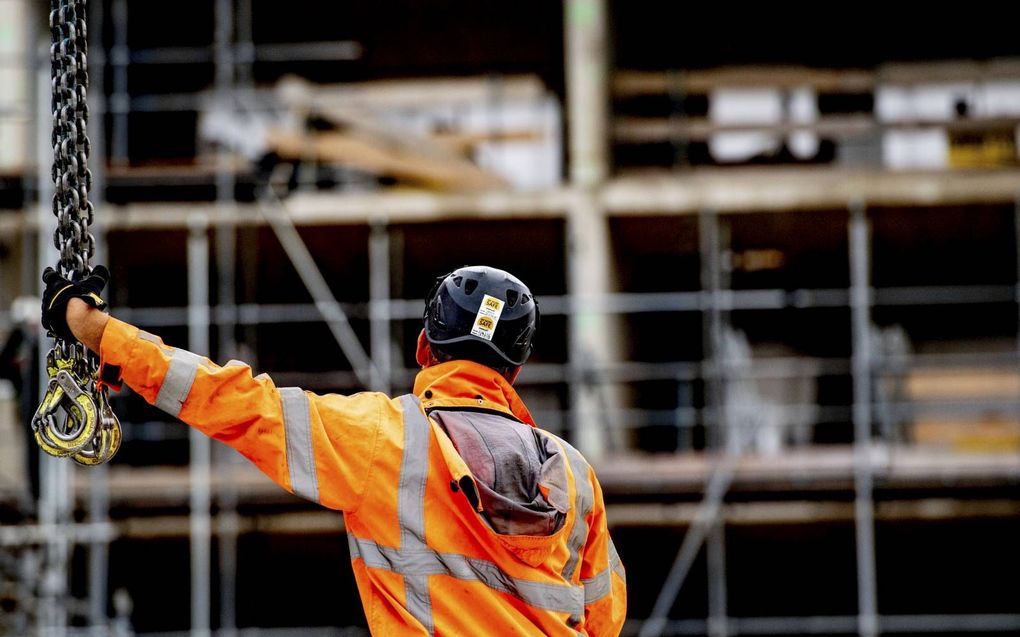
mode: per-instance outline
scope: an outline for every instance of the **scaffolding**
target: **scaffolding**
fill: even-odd
[[[231,155],[221,148],[215,156],[215,202],[173,206],[162,204],[98,204],[98,232],[167,229],[186,230],[187,307],[117,308],[118,317],[143,326],[187,327],[189,350],[229,358],[243,351],[234,327],[325,321],[353,369],[317,375],[325,385],[388,390],[408,385],[415,371],[396,364],[393,331],[403,322],[421,319],[421,300],[394,297],[392,257],[401,247],[393,227],[453,219],[554,220],[565,224],[566,292],[542,298],[543,315],[564,318],[568,340],[566,364],[538,363],[525,369],[521,384],[568,386],[568,408],[535,410],[539,421],[554,424],[594,460],[607,491],[660,490],[667,483],[688,494],[704,491],[699,503],[610,506],[610,524],[686,526],[687,531],[649,616],[630,618],[627,635],[852,634],[1020,631],[1020,614],[882,614],[876,592],[875,518],[896,515],[874,499],[875,479],[975,481],[1008,486],[1020,481],[1020,458],[1008,456],[954,464],[952,454],[920,457],[918,475],[900,476],[910,451],[874,437],[875,367],[892,359],[875,352],[874,308],[917,304],[1020,303],[1017,285],[875,287],[872,282],[872,219],[886,207],[1013,203],[1020,233],[1020,171],[894,173],[872,168],[851,171],[820,168],[703,171],[662,176],[612,176],[609,136],[634,135],[612,121],[606,0],[566,0],[564,17],[570,156],[569,181],[561,187],[531,193],[500,190],[471,193],[295,193],[282,199],[270,188],[254,203],[239,203]],[[191,615],[188,636],[247,635],[236,623],[237,540],[242,533],[287,522],[252,523],[236,509],[242,498],[274,497],[229,454],[215,453],[208,439],[191,431],[189,475],[103,467],[84,472],[44,457],[38,524],[0,528],[0,545],[19,558],[21,572],[40,574],[25,587],[38,592],[39,615],[15,628],[43,635],[128,634],[125,617],[109,617],[107,577],[110,543],[125,534],[188,535],[190,543]],[[128,0],[92,3],[90,63],[94,85],[103,86],[103,70],[110,69],[110,95],[92,91],[93,126],[101,127],[109,112],[111,149],[104,149],[105,130],[94,131],[94,155],[121,169],[128,162],[128,117],[132,112],[200,107],[197,96],[132,96],[127,89],[130,66],[212,60],[215,70],[214,99],[236,112],[250,110],[256,92],[251,65],[261,59],[351,60],[361,53],[357,42],[254,45],[251,0],[216,0],[214,46],[132,50],[128,45]],[[728,607],[726,526],[756,514],[804,521],[829,516],[854,523],[857,580],[855,616],[734,617]],[[747,453],[751,438],[765,423],[756,415],[747,380],[799,377],[809,373],[850,376],[853,389],[851,405],[828,407],[827,415],[853,424],[853,447],[835,464],[831,457],[804,470],[807,482],[838,483],[854,497],[850,506],[805,505],[804,511],[726,502],[733,485],[780,481],[797,457],[770,474]],[[726,279],[727,221],[743,213],[839,210],[846,216],[848,286],[828,289],[731,289]],[[691,218],[696,226],[700,287],[697,291],[634,293],[614,289],[611,220],[648,215]],[[835,308],[849,310],[851,354],[846,358],[748,360],[731,342],[733,312]],[[236,295],[239,231],[264,225],[272,229],[312,297],[312,303],[240,304]],[[369,299],[364,303],[338,303],[297,228],[357,223],[368,227]],[[699,361],[626,362],[621,350],[606,347],[628,316],[663,312],[701,316],[704,357]],[[662,423],[684,436],[702,427],[710,452],[691,473],[671,477],[679,463],[624,460],[629,423]],[[49,206],[40,204],[35,212],[0,216],[0,236],[23,236],[22,286],[51,259]],[[187,497],[187,526],[177,518],[130,522],[110,520],[111,498],[127,501],[149,475],[170,498]],[[650,380],[705,383],[705,406],[655,410],[631,407],[620,386]],[[706,556],[708,612],[704,619],[670,619],[670,612],[701,551]],[[47,202],[48,77],[36,72],[36,146],[25,164],[38,166],[36,201]],[[75,600],[67,588],[74,548],[88,547],[88,599]],[[293,527],[342,530],[340,518],[326,512],[306,515]],[[966,359],[1012,366],[1020,362],[1020,345],[1015,351]],[[351,319],[368,320],[368,353],[350,326]],[[994,501],[989,516],[1016,516],[1015,502]],[[279,634],[342,634],[332,629],[294,628]],[[964,412],[989,408],[988,403],[939,406]],[[907,402],[889,402],[884,406],[899,414],[916,408]],[[993,407],[1020,413],[1020,396]],[[112,25],[111,49],[103,50],[103,24]],[[217,273],[216,304],[208,284],[210,269]],[[212,620],[214,587],[219,591],[219,618]],[[94,171],[101,194],[104,162],[99,160]],[[85,521],[74,520],[77,501],[84,502]],[[214,535],[219,540],[218,565],[212,565]],[[214,349],[210,339],[212,326],[220,338]]]

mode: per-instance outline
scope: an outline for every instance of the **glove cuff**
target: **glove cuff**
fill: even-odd
[[[77,299],[79,298],[92,307],[104,311],[108,308],[108,303],[97,294],[93,292],[81,292],[75,295]]]

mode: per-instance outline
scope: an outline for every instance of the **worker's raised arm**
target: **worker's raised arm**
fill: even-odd
[[[119,378],[152,405],[238,450],[277,483],[293,493],[335,509],[354,512],[363,497],[377,442],[382,411],[393,407],[386,395],[365,392],[351,397],[335,395],[320,396],[295,388],[278,388],[266,374],[254,377],[249,366],[234,360],[222,367],[201,356],[164,344],[160,338],[105,314],[106,302],[99,296],[109,279],[108,269],[98,265],[87,278],[74,283],[49,267],[43,274],[42,324],[65,341],[76,339],[101,356],[103,381]],[[320,474],[329,476],[329,481],[319,481]]]
[[[254,376],[249,365],[233,360],[222,367],[195,353],[165,345],[160,338],[111,317],[103,330],[99,351],[104,366],[119,366],[122,381],[151,404],[239,451],[274,481],[291,492],[331,508],[354,511],[363,497],[376,445],[381,412],[390,402],[383,394],[364,393],[353,396],[320,396],[295,388],[278,388],[267,375]]]

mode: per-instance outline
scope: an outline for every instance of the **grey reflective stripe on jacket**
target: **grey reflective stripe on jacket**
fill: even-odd
[[[404,440],[398,495],[398,521],[401,531],[400,554],[402,558],[408,556],[429,556],[432,552],[425,544],[425,493],[429,463],[429,429],[417,397],[405,395],[400,398],[403,410]],[[422,624],[430,635],[434,633],[434,626],[431,602],[428,586],[428,572],[418,567],[400,571],[404,577],[407,610]]]
[[[312,427],[308,397],[302,389],[293,387],[279,388],[282,407],[285,435],[287,464],[292,490],[295,494],[315,502],[319,501],[316,467],[313,451],[312,435],[311,431]]]
[[[434,622],[427,578],[433,575],[444,575],[464,581],[479,582],[494,590],[507,594],[534,608],[583,617],[585,594],[581,586],[530,581],[509,576],[495,562],[454,553],[437,552],[425,544],[425,488],[428,475],[431,428],[416,396],[406,395],[399,398],[403,409],[404,441],[398,498],[398,520],[401,530],[401,547],[381,546],[372,540],[358,537],[348,531],[348,538],[352,560],[362,559],[366,567],[387,570],[404,576],[407,609],[422,625],[430,635],[434,634]]]
[[[590,605],[610,595],[612,591],[612,573],[615,572],[626,584],[626,579],[622,564],[611,538],[608,545],[609,563],[607,567],[593,577],[582,580],[585,596],[585,606]]]
[[[563,578],[572,581],[580,562],[580,552],[586,542],[588,533],[587,517],[591,514],[594,508],[594,491],[589,478],[589,466],[587,462],[577,450],[563,440],[559,441],[565,449],[574,477],[576,495],[575,510],[575,519],[568,541],[570,557],[563,570]]]
[[[170,364],[154,403],[155,406],[172,416],[178,417],[190,391],[197,373],[199,365],[204,364],[204,358],[186,350],[176,349],[172,352]]]

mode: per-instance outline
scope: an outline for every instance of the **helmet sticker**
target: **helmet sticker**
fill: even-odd
[[[502,312],[505,302],[490,295],[484,295],[481,305],[475,318],[473,326],[471,330],[472,335],[491,341]]]

